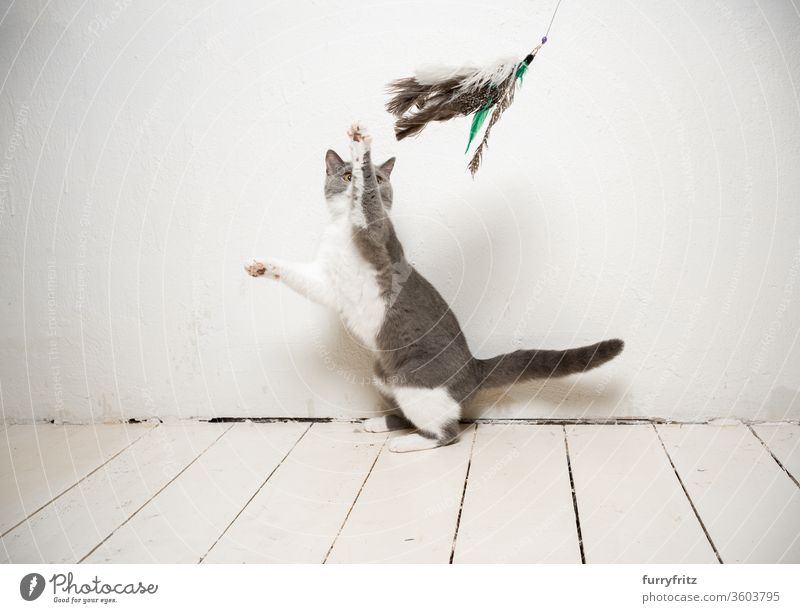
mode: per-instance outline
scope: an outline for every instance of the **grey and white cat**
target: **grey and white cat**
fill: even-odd
[[[462,406],[480,387],[494,387],[537,378],[560,377],[594,368],[614,358],[623,348],[623,341],[616,339],[569,350],[520,350],[487,359],[473,357],[456,317],[438,291],[408,262],[390,219],[393,195],[390,177],[395,161],[393,157],[379,166],[372,165],[371,138],[363,126],[355,122],[348,131],[352,160],[346,163],[331,149],[326,154],[325,196],[331,219],[320,243],[316,259],[310,263],[294,263],[271,258],[253,260],[244,266],[249,275],[279,280],[311,300],[338,310],[347,329],[375,354],[375,386],[393,409],[388,415],[367,419],[364,429],[375,432],[409,428],[415,432],[389,440],[389,449],[398,452],[428,449],[447,444],[457,439]]]

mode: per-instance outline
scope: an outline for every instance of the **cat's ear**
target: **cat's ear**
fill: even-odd
[[[390,176],[395,164],[396,157],[390,158],[380,166],[381,170],[386,173],[387,176]]]
[[[329,149],[326,153],[325,159],[326,167],[326,173],[329,175],[335,174],[338,169],[342,167],[345,163],[339,155],[334,151]]]

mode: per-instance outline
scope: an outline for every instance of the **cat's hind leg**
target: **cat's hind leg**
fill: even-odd
[[[367,419],[363,422],[364,430],[368,432],[386,432],[403,429],[410,429],[415,426],[407,419],[403,416],[395,399],[392,390],[383,380],[380,374],[380,367],[376,366],[376,376],[374,382],[385,406],[389,408],[390,412],[380,416]]]
[[[413,424],[417,431],[414,433],[395,438],[389,441],[389,450],[396,452],[404,452],[429,449],[449,444],[457,438],[459,432],[460,404],[443,388],[393,387],[393,394],[404,416]]]

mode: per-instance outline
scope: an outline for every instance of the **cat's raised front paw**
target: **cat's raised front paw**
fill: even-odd
[[[356,120],[350,127],[347,132],[349,138],[353,141],[362,143],[366,146],[369,146],[372,138],[367,128],[360,122]]]
[[[275,265],[255,259],[254,259],[244,264],[244,269],[250,276],[257,277],[265,276],[269,278],[279,279],[280,275]]]

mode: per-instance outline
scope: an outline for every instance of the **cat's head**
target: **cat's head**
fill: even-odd
[[[343,202],[342,196],[348,191],[352,177],[352,163],[343,161],[339,155],[332,150],[328,150],[325,157],[326,174],[325,179],[325,197],[333,214],[337,213]],[[375,166],[375,170],[379,186],[381,199],[385,209],[390,210],[392,205],[393,193],[390,177],[396,159],[392,157],[381,165]]]

